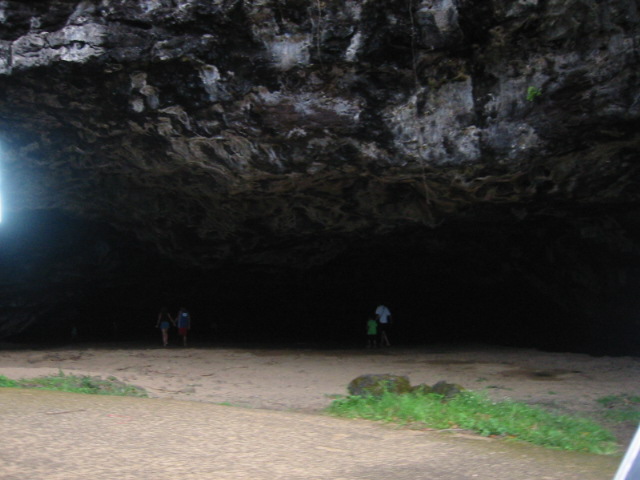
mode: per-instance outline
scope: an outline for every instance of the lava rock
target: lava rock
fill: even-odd
[[[466,390],[462,386],[455,384],[449,383],[445,381],[439,381],[431,387],[431,393],[437,393],[435,394],[443,395],[445,399],[450,399],[455,396],[461,393]]]
[[[420,385],[413,386],[411,392],[412,393],[420,395],[425,395],[433,393],[433,387],[429,385],[425,384],[418,384]]]
[[[409,393],[412,389],[408,377],[389,374],[365,374],[356,378],[349,383],[348,388],[350,395],[359,396],[373,396],[377,397],[381,396],[386,392],[400,394]]]

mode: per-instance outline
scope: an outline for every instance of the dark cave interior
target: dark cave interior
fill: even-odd
[[[157,341],[156,319],[160,306],[167,306],[174,315],[182,305],[189,309],[193,317],[192,343],[247,344],[363,348],[366,321],[380,302],[389,305],[393,315],[392,343],[401,347],[445,343],[479,343],[606,355],[638,355],[638,271],[630,263],[623,283],[608,279],[626,259],[617,252],[613,253],[601,242],[587,242],[563,222],[512,224],[466,223],[446,225],[436,229],[413,229],[351,243],[340,256],[325,265],[304,269],[230,263],[214,269],[184,268],[153,253],[153,249],[106,225],[84,221],[51,210],[13,213],[0,225],[2,294],[0,315],[16,328],[2,339],[13,343],[69,343],[71,328],[77,327],[80,342]],[[588,277],[594,285],[587,284],[580,275]],[[579,270],[587,260],[589,269]]]
[[[382,302],[393,311],[393,345],[471,342],[607,355],[640,355],[640,213],[638,209],[638,17],[630,2],[536,2],[328,2],[315,19],[304,2],[64,2],[3,2],[0,53],[0,150],[7,211],[0,226],[0,342],[68,344],[74,326],[81,342],[142,341],[157,345],[156,318],[162,305],[175,314],[184,305],[194,315],[192,342],[364,347],[366,320]],[[536,98],[526,98],[529,87],[537,89]]]

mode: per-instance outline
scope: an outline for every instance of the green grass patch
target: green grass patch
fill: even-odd
[[[67,375],[61,371],[57,375],[27,379],[13,380],[1,375],[0,376],[0,387],[25,388],[30,388],[77,393],[107,395],[145,397],[149,396],[144,389],[131,385],[122,382],[113,377],[104,380],[98,377]]]
[[[605,419],[616,422],[627,422],[640,423],[640,396],[634,395],[620,394],[622,395],[610,395],[597,399],[597,402],[606,409],[600,413]]]
[[[329,414],[337,416],[415,425],[436,429],[459,429],[472,431],[484,436],[496,436],[514,439],[550,448],[604,454],[612,454],[618,452],[614,435],[593,421],[582,418],[553,414],[543,409],[512,401],[493,402],[485,394],[467,391],[446,401],[438,394],[400,394],[386,393],[380,397],[369,397],[349,396],[334,400],[327,410]]]

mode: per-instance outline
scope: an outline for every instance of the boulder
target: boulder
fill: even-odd
[[[400,394],[409,393],[412,389],[408,377],[389,374],[366,374],[358,377],[351,381],[348,386],[349,395],[362,396],[380,396],[387,392]]]
[[[421,384],[414,386],[411,385],[408,377],[389,374],[366,374],[353,379],[348,386],[348,391],[350,395],[359,396],[370,396],[379,397],[385,392],[400,394],[412,393],[419,394],[428,394],[432,393],[442,395],[446,401],[452,398],[465,390],[465,388],[458,384],[449,383],[443,380],[436,383],[432,386],[425,384]]]
[[[444,381],[439,381],[431,387],[431,392],[436,394],[443,395],[445,399],[449,399],[459,394],[465,390],[463,387],[457,384],[448,383]]]
[[[429,385],[425,384],[418,384],[420,385],[413,386],[411,392],[412,393],[422,395],[433,393],[433,387]]]

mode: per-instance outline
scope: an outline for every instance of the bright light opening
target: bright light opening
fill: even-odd
[[[1,161],[1,157],[0,159],[0,223],[2,223],[3,210],[2,199],[2,180]]]

